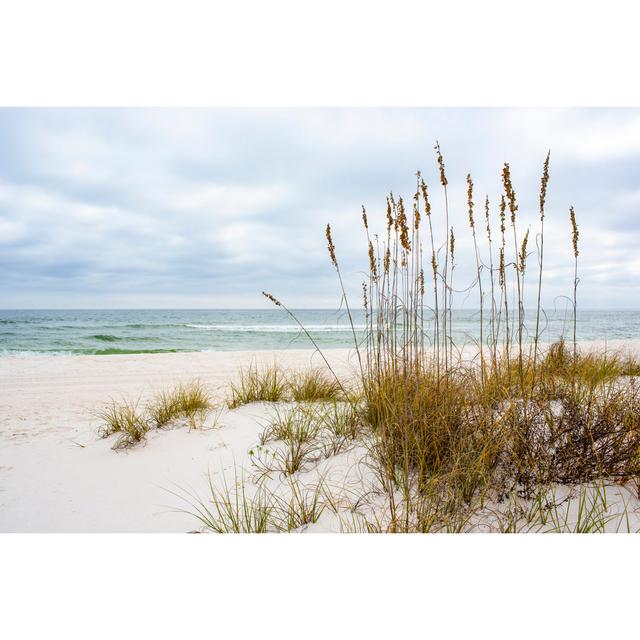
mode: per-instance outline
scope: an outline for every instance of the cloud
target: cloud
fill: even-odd
[[[545,243],[546,303],[570,292],[572,270],[568,206],[574,204],[581,230],[580,297],[583,306],[638,306],[632,294],[640,268],[636,249],[640,241],[640,109],[359,109],[2,109],[0,113],[0,301],[2,307],[208,306],[262,307],[261,289],[270,289],[293,306],[336,306],[341,298],[326,253],[324,226],[329,221],[350,292],[359,299],[360,284],[367,260],[360,219],[360,206],[365,203],[372,225],[384,226],[385,196],[391,190],[409,200],[415,188],[415,170],[421,169],[431,189],[439,243],[446,235],[440,216],[444,203],[433,153],[436,138],[442,145],[449,177],[450,221],[456,230],[458,251],[455,279],[462,289],[474,278],[473,249],[467,225],[465,175],[473,173],[478,204],[488,194],[494,223],[501,189],[500,168],[509,160],[520,204],[520,224],[531,227],[531,249],[538,229],[537,203],[541,165],[548,149],[553,150]]]

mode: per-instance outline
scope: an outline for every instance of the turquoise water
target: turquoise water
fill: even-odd
[[[265,310],[0,310],[0,356],[15,356],[35,354],[98,354],[153,353],[184,351],[251,350],[269,349],[312,348],[311,343],[287,314],[280,309]],[[640,338],[640,310],[595,311],[583,310],[578,313],[578,340],[620,340]],[[354,343],[351,329],[344,311],[306,309],[294,311],[321,347],[349,347]],[[453,325],[456,342],[460,344],[476,339],[478,332],[478,317],[475,311],[453,311]],[[551,341],[572,333],[571,315],[563,310],[548,317],[542,340]],[[356,328],[362,330],[364,319],[361,311],[355,311],[354,316]],[[529,313],[528,329],[532,335],[534,315]]]

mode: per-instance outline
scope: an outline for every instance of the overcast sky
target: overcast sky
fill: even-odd
[[[324,226],[331,221],[339,259],[352,290],[358,292],[367,255],[360,220],[360,205],[366,205],[373,226],[382,227],[387,191],[410,198],[415,187],[415,170],[421,169],[431,189],[435,214],[442,206],[433,146],[438,138],[444,154],[451,190],[451,221],[456,229],[458,252],[457,283],[461,288],[471,280],[471,248],[466,209],[466,173],[473,173],[478,203],[487,193],[494,208],[500,194],[501,164],[508,160],[519,199],[521,224],[536,234],[540,171],[548,148],[552,153],[547,215],[545,305],[572,291],[568,207],[574,204],[581,234],[579,299],[583,307],[640,307],[640,109],[374,109],[1,109],[0,117],[0,308],[194,307],[265,307],[260,290],[270,290],[293,307],[335,307],[340,300],[335,276],[326,255]]]

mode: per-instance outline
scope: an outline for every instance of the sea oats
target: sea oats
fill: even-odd
[[[282,306],[282,303],[278,300],[271,294],[267,292],[263,291],[262,295],[271,301],[274,305],[278,306]]]
[[[424,208],[426,216],[430,217],[431,213],[431,206],[429,201],[428,194],[427,186],[423,179],[421,179],[420,186],[424,202]]]
[[[338,265],[335,252],[335,247],[333,243],[330,224],[327,224],[326,229],[326,237],[328,244],[328,250],[332,264],[333,264],[337,269]]]
[[[575,217],[575,213],[572,205],[570,208],[570,220],[572,228],[572,241],[574,256],[577,258],[579,254],[578,245],[579,236],[579,232]]]
[[[489,212],[490,211],[489,206],[489,199],[487,195],[485,198],[485,211],[486,231],[488,240],[491,242],[491,232]]]
[[[547,187],[549,179],[549,172],[550,150],[546,157],[543,167],[543,172],[541,180],[541,185],[539,199],[539,206],[540,216],[541,222],[544,218],[544,211],[546,199],[547,191]]]
[[[516,214],[518,208],[516,200],[516,195],[512,185],[509,163],[505,163],[503,168],[502,177],[504,189],[506,194],[511,215],[511,223],[515,226]]]
[[[524,236],[519,257],[519,265],[520,271],[523,275],[525,271],[526,261],[526,253],[527,245],[529,234],[529,230],[527,230]]]
[[[369,247],[368,252],[370,264],[370,270],[372,278],[375,279],[377,278],[377,268],[375,256],[374,249],[373,245],[371,241],[369,241]]]
[[[470,173],[467,176],[467,198],[469,221],[469,225],[471,229],[474,229],[474,223],[473,208],[474,204],[473,199],[473,183]]]
[[[443,187],[446,187],[448,183],[445,172],[445,167],[444,162],[439,143],[440,142],[436,141],[435,149],[437,153],[437,161],[439,169],[440,181]]]

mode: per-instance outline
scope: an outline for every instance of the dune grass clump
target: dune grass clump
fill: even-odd
[[[223,473],[219,488],[209,473],[209,496],[205,499],[189,491],[169,491],[188,505],[188,508],[178,510],[194,517],[200,522],[203,530],[215,533],[270,533],[289,532],[317,521],[327,506],[326,489],[322,479],[314,485],[303,487],[294,477],[272,488],[263,481],[253,486],[235,470],[233,482],[229,482]]]
[[[324,480],[322,479],[314,485],[304,487],[291,478],[288,484],[289,496],[275,495],[274,500],[276,507],[275,513],[277,517],[275,524],[276,529],[280,531],[289,532],[318,521],[328,504],[325,493]]]
[[[308,470],[309,466],[319,460],[319,444],[313,440],[299,439],[294,432],[277,442],[277,446],[270,448],[259,447],[252,457],[252,464],[256,471],[259,479],[276,474],[283,476],[291,476],[299,472]]]
[[[316,411],[316,415],[322,428],[334,436],[347,438],[354,440],[361,434],[361,419],[357,411],[357,407],[354,403],[333,401],[321,407]]]
[[[147,407],[147,411],[152,422],[156,428],[163,428],[178,417],[181,413],[177,402],[176,394],[169,391],[162,391],[156,395]]]
[[[112,399],[105,407],[96,412],[96,417],[103,422],[98,432],[101,437],[106,438],[114,434],[118,434],[118,439],[112,448],[116,449],[123,449],[134,445],[144,440],[150,428],[149,422],[146,416],[139,412],[137,404],[126,400],[119,403]]]
[[[259,440],[262,445],[272,441],[276,441],[295,440],[301,442],[310,442],[318,435],[319,429],[318,425],[316,424],[314,412],[306,407],[292,406],[294,407],[276,408],[268,424],[259,436]]]
[[[316,423],[313,411],[305,406],[293,406],[282,409],[276,408],[273,415],[259,437],[260,446],[252,459],[252,463],[260,478],[274,473],[290,476],[304,469],[308,463],[317,460],[318,445],[316,439],[320,430]],[[269,443],[275,443],[275,446],[267,449],[263,446]]]
[[[197,428],[197,417],[213,407],[211,394],[201,382],[194,381],[189,383],[182,383],[170,390],[161,392],[154,397],[147,407],[147,411],[151,419],[157,428],[161,428],[179,418],[186,418],[189,422],[191,428]]]
[[[331,374],[320,369],[315,368],[306,370],[293,374],[289,382],[289,387],[293,401],[302,402],[335,401],[341,399],[343,392],[341,385]]]
[[[228,408],[233,409],[245,404],[256,402],[277,402],[286,398],[287,388],[286,376],[279,366],[273,365],[260,368],[256,365],[240,371],[238,382],[230,383],[231,395],[227,402]]]
[[[121,449],[130,447],[144,440],[148,432],[153,428],[160,429],[181,418],[187,419],[190,428],[199,428],[198,418],[214,407],[210,393],[200,381],[193,381],[188,383],[181,383],[172,389],[163,391],[155,395],[142,411],[138,409],[138,404],[125,399],[120,402],[112,400],[95,414],[101,422],[98,432],[100,436],[105,438],[117,433],[121,435],[112,448]]]
[[[540,362],[543,377],[561,379],[567,382],[578,381],[587,385],[600,385],[608,382],[612,382],[624,376],[640,376],[640,360],[630,355],[624,356],[617,352],[599,351],[588,351],[584,352],[579,349],[572,350],[562,338],[550,346]]]
[[[502,533],[521,533],[525,532],[544,533],[576,533],[633,532],[629,516],[628,500],[622,499],[622,508],[614,512],[612,503],[608,495],[608,485],[600,480],[593,483],[583,484],[565,491],[556,486],[538,486],[534,495],[525,500],[517,495],[510,495],[506,507],[495,511],[495,519],[493,529]]]
[[[277,408],[267,424],[259,436],[260,448],[254,453],[252,462],[261,477],[275,472],[286,476],[290,476],[300,471],[306,471],[313,464],[343,452],[351,446],[361,432],[359,419],[353,406],[347,403],[335,402],[324,402],[316,406],[310,406],[306,404]],[[274,443],[274,448],[264,449],[268,443]]]
[[[503,193],[494,212],[487,197],[478,217],[473,179],[467,175],[467,210],[476,271],[472,283],[457,283],[457,236],[449,220],[449,184],[440,147],[436,143],[436,169],[443,196],[443,215],[437,221],[427,184],[419,171],[416,176],[416,190],[410,201],[388,194],[383,232],[372,233],[366,209],[361,210],[370,269],[362,285],[366,331],[357,333],[329,224],[326,229],[329,258],[337,274],[359,364],[360,401],[350,401],[367,444],[387,499],[387,519],[376,521],[386,531],[465,531],[476,509],[491,499],[501,501],[513,492],[532,497],[540,486],[581,484],[602,481],[629,482],[640,474],[640,402],[633,376],[640,374],[640,361],[604,351],[580,351],[577,339],[577,312],[579,233],[575,210],[570,206],[567,227],[571,237],[569,254],[572,265],[572,327],[570,344],[564,338],[545,350],[540,343],[544,337],[542,300],[544,255],[544,228],[550,157],[545,158],[540,186],[536,244],[529,243],[531,227],[521,228],[519,206],[509,164],[505,163],[501,173]],[[477,296],[479,342],[475,354],[457,348],[452,331],[452,312],[457,289]],[[535,334],[527,337],[525,300],[535,300]],[[295,315],[272,294],[263,294],[300,324]],[[531,272],[532,245],[536,255],[533,278]]]
[[[297,402],[321,402],[338,400],[345,397],[345,391],[341,383],[331,372],[316,368],[295,372],[288,376],[277,364],[260,368],[255,365],[239,371],[239,381],[230,383],[231,393],[226,405],[231,409],[254,402],[276,402],[290,400]]]
[[[218,489],[209,473],[209,487],[210,495],[209,500],[202,500],[197,496],[188,493],[187,497],[174,493],[189,504],[190,508],[187,512],[197,518],[205,529],[215,533],[268,533],[272,514],[274,507],[272,497],[264,486],[259,486],[255,492],[249,494],[244,478],[239,478],[236,472],[233,485],[230,486],[224,474],[222,486]]]

